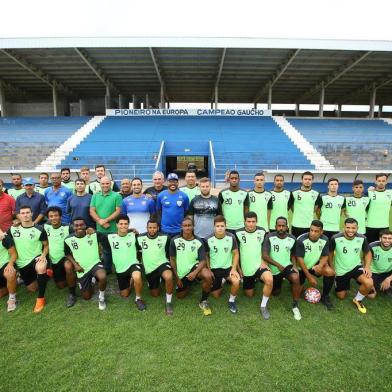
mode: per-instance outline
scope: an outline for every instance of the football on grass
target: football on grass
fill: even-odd
[[[320,301],[321,297],[321,295],[318,289],[312,287],[305,289],[304,296],[305,300],[310,303],[317,303]]]

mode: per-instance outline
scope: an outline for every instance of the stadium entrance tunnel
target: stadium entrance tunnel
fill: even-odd
[[[176,155],[172,156],[166,156],[165,163],[165,173],[166,177],[169,173],[176,173],[180,178],[184,178],[187,170],[194,170],[198,178],[204,177],[208,177],[208,156],[204,155]]]

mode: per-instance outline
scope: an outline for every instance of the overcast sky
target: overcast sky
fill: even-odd
[[[239,1],[201,0],[194,1],[178,0],[120,1],[96,0],[20,0],[2,0],[0,7],[1,20],[0,25],[0,37],[57,37],[80,36],[174,36],[298,38],[360,39],[371,40],[392,40],[392,1],[376,0],[371,1],[357,0],[287,0],[262,1],[244,0]]]

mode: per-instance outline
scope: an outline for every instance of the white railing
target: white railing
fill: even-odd
[[[215,187],[216,183],[216,165],[213,147],[212,141],[209,141],[210,162],[210,174],[212,186]]]
[[[161,141],[160,149],[158,155],[155,166],[155,171],[161,170],[162,168],[162,164],[161,159],[162,161],[162,156],[164,148],[165,141]]]

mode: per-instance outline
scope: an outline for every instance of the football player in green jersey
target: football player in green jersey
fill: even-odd
[[[324,233],[329,239],[340,231],[340,221],[342,210],[345,206],[345,199],[342,195],[338,195],[339,181],[337,178],[328,178],[328,193],[322,196],[320,206],[319,205],[316,212],[323,225],[324,229]]]
[[[296,237],[309,231],[310,225],[314,218],[314,214],[321,205],[321,197],[318,191],[312,189],[312,186],[314,177],[313,173],[307,171],[302,174],[302,184],[300,189],[292,191],[289,202],[289,207],[293,210],[292,225],[292,234]]]
[[[206,265],[206,256],[204,246],[201,240],[194,236],[193,229],[193,222],[191,218],[185,218],[182,222],[182,233],[172,238],[170,244],[170,261],[177,284],[177,298],[182,299],[188,294],[190,288],[194,282],[201,279],[202,293],[201,299],[199,306],[203,311],[204,315],[210,315],[212,312],[208,302],[208,296],[210,292],[213,279],[213,275]]]
[[[255,284],[258,280],[264,282],[263,294],[260,306],[260,311],[262,316],[266,321],[271,317],[267,305],[272,291],[273,283],[273,279],[270,271],[265,261],[262,256],[263,244],[266,232],[264,228],[257,226],[257,216],[255,212],[249,212],[245,214],[245,227],[236,231],[236,236],[239,244],[240,256],[240,273],[243,278],[243,289],[247,297],[252,297],[254,293]]]
[[[318,283],[316,277],[323,276],[323,290],[321,298],[321,302],[325,305],[328,310],[332,310],[333,306],[329,298],[329,294],[334,284],[335,279],[334,272],[328,263],[329,247],[328,238],[323,233],[323,223],[317,219],[311,222],[309,233],[305,233],[298,237],[296,241],[296,256],[297,264],[300,276],[300,282],[303,290],[305,281],[307,280],[311,286],[316,287]]]
[[[295,237],[288,233],[288,228],[287,219],[283,217],[278,217],[276,221],[276,231],[269,234],[265,237],[263,247],[263,259],[270,264],[273,277],[273,289],[272,294],[276,296],[280,294],[283,281],[283,277],[290,282],[293,301],[292,304],[292,310],[295,320],[299,321],[302,317],[298,306],[298,302],[301,294],[301,287],[299,278],[299,274],[296,268],[295,249]]]
[[[344,225],[344,231],[332,237],[330,241],[329,262],[330,266],[335,270],[336,280],[336,294],[339,299],[344,299],[350,287],[350,283],[351,279],[356,280],[359,285],[359,289],[353,301],[360,313],[366,313],[366,308],[362,302],[365,297],[373,291],[373,285],[371,267],[372,256],[370,250],[367,240],[365,236],[357,233],[358,227],[358,222],[353,218],[346,218]]]
[[[255,174],[254,179],[254,189],[248,192],[247,197],[245,201],[245,212],[252,211],[257,214],[257,221],[259,226],[264,228],[267,231],[269,231],[268,210],[268,204],[272,196],[270,192],[266,191],[264,187],[265,182],[265,178],[264,173],[260,172]]]
[[[132,282],[135,289],[135,304],[138,310],[142,311],[146,311],[146,306],[142,298],[143,281],[142,278],[142,267],[137,258],[137,250],[136,237],[134,232],[128,229],[130,220],[128,215],[120,214],[116,220],[117,233],[108,233],[106,239],[103,243],[103,247],[110,249],[113,262],[116,270],[116,274],[121,297],[125,298],[130,296]]]
[[[366,234],[366,229],[367,209],[369,202],[369,197],[364,196],[364,185],[362,180],[354,180],[352,188],[353,192],[353,196],[346,196],[345,205],[343,212],[346,217],[355,218],[358,222],[358,234]]]
[[[392,279],[392,231],[388,230],[381,230],[379,241],[374,242],[369,245],[373,260],[371,266],[372,274],[372,278],[374,286],[374,291],[368,295],[368,298],[375,298],[378,292],[390,290]]]
[[[366,226],[366,236],[369,243],[373,242],[378,240],[380,231],[385,229],[389,229],[389,218],[392,199],[392,190],[386,189],[388,176],[384,173],[376,174],[375,188],[371,190],[368,190],[369,201]]]
[[[99,293],[98,300],[99,310],[106,310],[105,292],[107,284],[106,272],[103,265],[100,260],[99,255],[99,247],[98,242],[104,243],[106,239],[105,235],[99,232],[91,234],[87,234],[87,228],[86,223],[82,217],[75,217],[73,220],[73,226],[74,232],[67,237],[64,242],[64,252],[67,258],[72,264],[77,276],[80,290],[83,298],[87,300],[91,299],[93,292],[92,279],[95,278],[98,282]]]
[[[11,236],[8,235],[0,230],[0,299],[8,294],[9,296],[7,303],[7,311],[10,312],[16,310],[16,296],[17,280],[16,276],[15,263],[17,259],[17,255],[14,242]]]
[[[41,312],[45,306],[45,292],[48,278],[47,273],[47,257],[49,249],[46,233],[42,226],[33,224],[31,207],[27,206],[20,206],[19,215],[21,226],[12,226],[7,233],[13,238],[18,257],[16,261],[16,265],[28,291],[33,292],[38,291],[36,303],[33,312],[37,313]]]
[[[288,219],[288,215],[290,195],[291,195],[290,191],[284,189],[284,176],[281,174],[276,174],[274,177],[274,187],[272,191],[270,191],[271,197],[268,203],[268,209],[269,217],[268,215],[269,227],[270,231],[275,231],[275,222],[278,217],[282,216]]]
[[[159,232],[159,225],[156,219],[151,218],[147,223],[147,232],[137,236],[137,242],[138,250],[141,252],[143,265],[151,295],[157,298],[160,294],[160,287],[161,279],[164,281],[166,293],[165,312],[168,316],[173,314],[172,298],[173,290],[173,274],[171,266],[168,259],[170,239],[168,235]]]
[[[238,246],[235,237],[230,233],[226,232],[226,219],[221,215],[219,215],[214,218],[214,234],[206,239],[207,247],[207,263],[213,275],[213,282],[211,290],[213,297],[218,298],[222,292],[222,286],[225,281],[229,282],[231,285],[229,301],[228,306],[231,313],[236,314],[237,312],[237,307],[235,302],[240,286],[240,276],[238,272],[239,268],[239,259]]]
[[[224,216],[226,220],[227,230],[228,231],[235,235],[235,231],[243,227],[245,207],[245,201],[247,197],[247,192],[240,188],[240,177],[238,171],[232,170],[229,174],[229,179],[230,187],[221,191],[220,192],[218,197],[222,207],[222,211]]]

